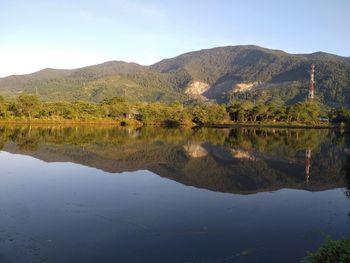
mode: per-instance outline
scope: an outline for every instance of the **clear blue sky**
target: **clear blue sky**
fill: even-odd
[[[133,61],[143,64],[151,64],[163,58],[172,57],[188,51],[227,45],[252,44],[284,50],[293,53],[305,53],[323,51],[350,57],[350,0],[283,0],[218,0],[214,1],[198,0],[142,0],[41,0],[0,0],[0,77],[11,74],[28,73],[46,67],[69,68],[102,62],[108,60],[120,60]]]

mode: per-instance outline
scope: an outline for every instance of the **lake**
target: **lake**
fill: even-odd
[[[250,128],[230,129],[167,129],[146,127],[141,129],[85,126],[70,127],[40,126],[2,126],[0,130],[0,263],[43,262],[199,262],[298,262],[309,251],[315,250],[328,235],[335,239],[350,237],[350,157],[347,153],[350,148],[350,135],[340,131],[303,129],[254,129]]]

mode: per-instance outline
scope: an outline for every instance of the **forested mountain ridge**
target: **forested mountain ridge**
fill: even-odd
[[[150,66],[142,66],[135,63],[129,63],[118,61],[113,61],[93,66],[70,70],[64,70],[46,69],[32,74],[12,76],[0,79],[0,95],[10,97],[25,93],[38,93],[43,100],[65,100],[69,101],[80,100],[99,102],[107,97],[116,96],[121,96],[131,101],[187,101],[192,99],[209,100],[220,102],[227,102],[239,100],[252,100],[263,103],[272,100],[281,104],[290,104],[304,100],[307,95],[310,63],[314,63],[316,68],[316,96],[319,101],[330,106],[350,105],[350,59],[322,52],[318,52],[310,54],[289,54],[279,50],[274,50],[251,45],[247,46],[228,46],[191,52],[172,58],[163,60]]]
[[[191,75],[193,80],[208,84],[210,88],[203,93],[210,98],[227,100],[231,97],[237,99],[267,100],[272,97],[288,104],[305,99],[308,90],[309,70],[310,66],[313,62],[316,67],[316,94],[319,100],[329,105],[344,104],[350,104],[350,59],[322,52],[318,52],[310,54],[289,54],[279,50],[274,50],[253,46],[230,46],[192,52],[170,59],[164,60],[151,66],[152,69],[167,73],[176,70],[185,70]]]

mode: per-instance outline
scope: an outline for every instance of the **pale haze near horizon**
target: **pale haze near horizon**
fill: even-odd
[[[350,56],[350,1],[345,0],[305,1],[300,0],[288,1],[248,1],[186,1],[182,0],[176,1],[149,0],[143,1],[117,0],[39,1],[2,0],[0,4],[0,77],[15,74],[26,74],[46,68],[76,68],[114,60],[120,60],[149,65],[162,59],[179,55],[186,52],[220,46],[250,44],[276,49],[280,49],[290,53],[310,53],[320,51],[346,56]]]

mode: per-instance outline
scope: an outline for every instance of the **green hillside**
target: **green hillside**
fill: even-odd
[[[181,81],[183,73],[170,74],[164,73],[164,74],[149,70],[148,67],[136,64],[117,61],[112,61],[101,64],[84,68],[71,70],[65,70],[47,69],[31,74],[25,75],[11,76],[0,79],[0,95],[7,97],[14,97],[24,93],[27,94],[33,94],[37,93],[43,100],[52,101],[75,101],[79,100],[95,102],[99,102],[106,98],[117,96],[122,96],[131,101],[167,101],[184,100],[188,98],[178,87],[182,86]],[[191,78],[188,75],[187,79]]]
[[[23,93],[38,93],[43,100],[52,101],[64,100],[69,101],[81,100],[95,102],[99,102],[106,98],[114,96],[122,96],[131,101],[186,101],[194,98],[222,102],[233,102],[239,100],[250,100],[263,103],[267,101],[274,101],[278,103],[288,105],[305,99],[308,89],[309,68],[311,63],[315,63],[316,71],[316,97],[320,102],[330,106],[350,105],[350,59],[330,54],[319,52],[311,54],[289,54],[282,51],[263,48],[255,46],[229,46],[191,52],[173,58],[163,60],[151,66],[142,66],[137,64],[118,61],[113,61],[93,66],[71,70],[46,69],[32,74],[0,78],[0,95],[7,97],[13,97]]]
[[[321,52],[310,54],[289,54],[282,51],[263,48],[255,46],[229,46],[187,53],[171,59],[166,59],[151,66],[151,69],[163,72],[170,72],[181,69],[185,70],[191,75],[192,79],[207,83],[211,86],[213,91],[206,92],[208,96],[220,101],[226,101],[230,99],[245,99],[258,100],[262,102],[269,100],[278,100],[284,103],[289,104],[305,99],[308,91],[309,69],[311,63],[314,63],[316,68],[316,94],[319,101],[328,105],[333,106],[344,104],[350,105],[350,59],[334,55]],[[232,92],[232,87],[237,83],[253,83],[256,82],[256,88],[245,92]],[[217,87],[219,92],[214,92]]]

